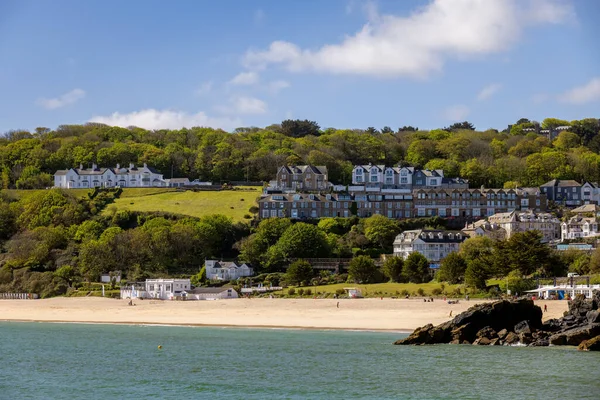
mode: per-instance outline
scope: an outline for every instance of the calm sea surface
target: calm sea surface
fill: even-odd
[[[600,354],[579,352],[563,348],[524,348],[457,346],[399,347],[390,344],[404,334],[388,333],[217,328],[29,323],[0,323],[0,399],[287,399],[600,399]]]

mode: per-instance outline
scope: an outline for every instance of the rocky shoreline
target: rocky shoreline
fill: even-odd
[[[450,321],[437,326],[430,324],[417,329],[407,338],[396,341],[395,345],[454,344],[493,345],[515,345],[538,346],[561,345],[577,346],[582,351],[600,351],[600,291],[594,291],[592,299],[579,297],[569,302],[569,309],[562,318],[549,320],[542,324],[542,310],[529,299],[505,300],[473,306]]]

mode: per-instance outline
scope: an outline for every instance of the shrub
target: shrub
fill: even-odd
[[[442,291],[442,289],[440,288],[434,288],[432,291],[432,295],[437,296],[441,295]]]
[[[304,289],[300,288],[299,290],[298,288],[298,295],[303,296],[304,292]]]
[[[309,288],[305,290],[305,294],[309,296],[313,295],[312,294],[312,290]]]
[[[425,292],[424,292],[423,288],[418,288],[417,293],[420,296],[424,296]]]
[[[342,289],[337,289],[335,293],[339,296],[340,295],[344,295],[345,293],[346,292]]]
[[[294,288],[289,288],[288,291],[288,295],[292,296],[295,295],[296,291]]]
[[[244,214],[243,218],[246,219],[252,219],[252,216],[248,214]]]
[[[400,293],[401,296],[406,297],[408,294],[409,296],[409,291],[407,289],[403,289]]]

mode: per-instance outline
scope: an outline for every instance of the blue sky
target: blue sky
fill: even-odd
[[[356,0],[250,1],[179,1],[131,0],[127,1],[3,0],[0,7],[0,131],[96,121],[123,126],[136,125],[151,129],[201,125],[232,129],[239,126],[265,126],[289,118],[311,119],[323,127],[358,128],[412,125],[424,129],[442,127],[456,121],[469,120],[480,129],[502,128],[522,117],[538,120],[551,116],[570,120],[600,116],[600,51],[598,46],[600,3],[594,0],[514,0],[360,1]]]

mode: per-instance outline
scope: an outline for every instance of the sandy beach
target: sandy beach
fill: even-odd
[[[450,310],[454,316],[480,301],[476,300],[464,301],[451,305],[441,300],[426,303],[419,299],[263,299],[245,299],[177,302],[169,301],[135,300],[135,306],[129,306],[128,301],[102,298],[53,298],[41,300],[0,300],[0,320],[9,321],[69,322],[137,324],[158,324],[215,326],[302,328],[309,329],[387,330],[409,331],[429,323],[438,324],[449,320]],[[545,303],[548,307],[548,312],[544,314],[544,319],[560,317],[567,308],[567,301],[536,301],[542,309]]]

